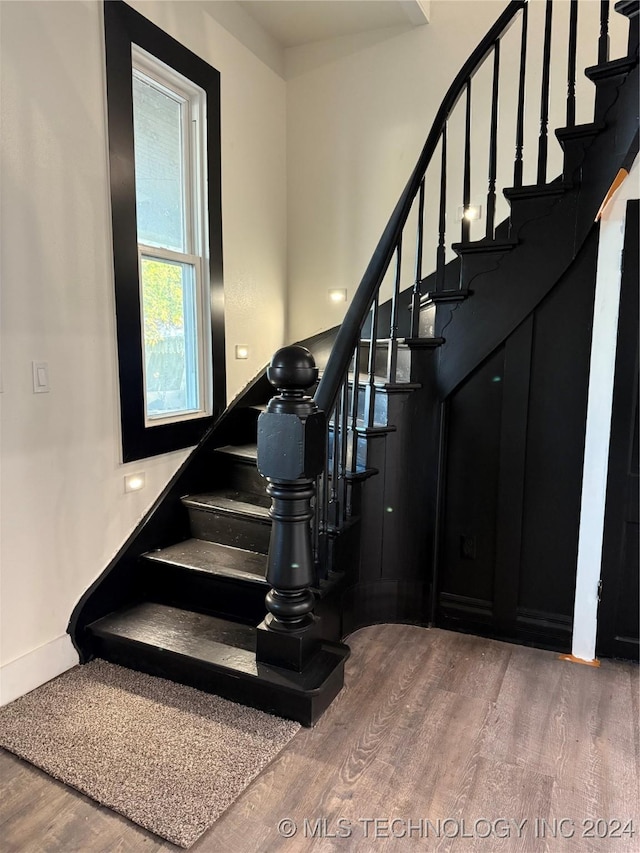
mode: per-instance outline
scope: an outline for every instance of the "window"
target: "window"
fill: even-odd
[[[133,51],[133,102],[136,212],[143,335],[143,356],[145,425],[211,414],[207,359],[209,331],[204,323],[204,296],[208,279],[206,264],[207,248],[206,231],[207,213],[202,190],[206,185],[206,139],[201,131],[202,119],[206,119],[206,97],[203,90],[161,65],[135,45]]]
[[[221,251],[219,77],[217,71],[119,0],[104,3],[112,212],[123,457],[125,462],[196,444],[225,405]]]

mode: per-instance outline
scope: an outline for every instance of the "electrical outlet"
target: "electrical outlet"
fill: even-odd
[[[462,559],[472,560],[476,560],[476,537],[472,535],[462,535],[460,538],[460,554]]]

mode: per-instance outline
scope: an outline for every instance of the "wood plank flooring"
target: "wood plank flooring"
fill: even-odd
[[[398,625],[363,628],[349,639],[353,653],[348,663],[345,689],[314,730],[303,730],[191,850],[195,853],[239,853],[418,850],[442,853],[539,853],[595,853],[640,851],[638,667],[604,660],[600,669],[559,661],[556,654],[440,630]],[[0,755],[0,849],[6,853],[129,853],[179,850],[3,751]],[[632,819],[635,834],[632,838],[621,830]],[[281,834],[295,824],[296,832],[290,839]]]

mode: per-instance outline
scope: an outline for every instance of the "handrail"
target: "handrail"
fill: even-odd
[[[339,330],[321,380],[314,396],[315,402],[320,409],[328,413],[332,410],[337,400],[341,385],[348,370],[364,322],[396,249],[424,175],[440,140],[447,120],[464,90],[469,79],[490,53],[498,39],[506,32],[518,13],[527,5],[528,0],[512,0],[461,68],[443,99],[414,170],[386,226],[363,276]]]

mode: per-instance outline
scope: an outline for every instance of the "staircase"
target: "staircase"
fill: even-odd
[[[138,594],[127,605],[91,622],[84,631],[91,654],[128,667],[209,690],[214,686],[216,694],[312,725],[342,687],[342,672],[349,649],[339,642],[341,632],[336,628],[323,638],[309,665],[302,672],[264,664],[256,657],[256,627],[265,616],[267,554],[271,532],[270,501],[265,492],[265,484],[256,467],[256,443],[215,447],[211,462],[218,488],[181,497],[181,512],[186,515],[190,538],[144,553],[137,564]],[[314,593],[318,600],[318,612],[337,595],[334,579],[320,582]],[[255,422],[260,406],[247,408],[245,414]]]
[[[279,402],[263,373],[241,394],[195,450],[118,555],[77,604],[68,629],[83,661],[96,657],[187,684],[312,725],[340,691],[348,648],[339,641],[356,627],[381,621],[404,621],[486,631],[482,605],[441,594],[449,400],[506,346],[515,352],[534,314],[587,253],[595,213],[633,141],[638,125],[638,0],[625,0],[614,7],[630,21],[628,56],[608,62],[606,44],[609,3],[602,4],[598,65],[585,72],[596,88],[594,122],[575,125],[575,56],[578,4],[571,2],[567,125],[554,130],[565,154],[562,175],[546,181],[548,86],[543,80],[538,182],[522,185],[525,49],[522,54],[513,187],[503,189],[511,215],[496,226],[497,99],[501,39],[516,20],[521,26],[523,49],[527,42],[527,2],[515,0],[508,7],[463,68],[444,99],[415,170],[391,218],[341,327],[305,343],[321,371],[304,385],[314,396],[304,396],[287,359],[306,358],[288,348],[271,369]],[[471,79],[486,60],[493,66],[493,107],[490,125],[486,236],[473,242],[464,219],[458,243],[447,236],[447,125],[458,102],[467,107],[462,207],[469,208],[471,149],[470,115]],[[505,617],[497,636],[565,649],[569,629],[517,628]],[[278,475],[277,468],[296,449],[282,429],[296,417],[304,452],[323,459],[316,472],[306,456],[302,475]],[[314,581],[300,581],[297,562],[282,563],[282,540],[289,535],[312,556]],[[433,271],[424,277],[425,204],[438,207],[437,249]],[[426,199],[425,172],[438,153],[441,166],[439,199]],[[406,289],[403,256],[410,239],[417,246],[410,286]],[[309,429],[317,406],[327,417],[322,439]],[[393,280],[393,297],[383,302],[378,293],[387,273]],[[551,46],[551,1],[545,21],[545,54]],[[295,615],[292,600],[308,600],[313,611]],[[260,471],[267,472],[274,509],[258,467],[258,434],[261,430]],[[475,559],[475,538],[461,544],[464,558]],[[496,592],[497,610],[507,614],[506,592]],[[407,233],[410,211],[416,212],[417,232]],[[314,361],[302,365],[311,377]],[[446,261],[449,244],[457,257]],[[311,484],[308,500],[299,495]],[[463,616],[474,613],[466,627]]]

